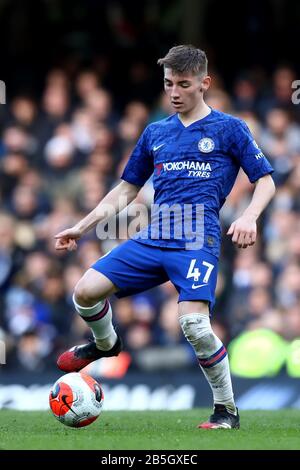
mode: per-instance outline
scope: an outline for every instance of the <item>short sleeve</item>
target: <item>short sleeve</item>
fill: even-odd
[[[271,174],[274,170],[254,139],[248,127],[244,121],[240,120],[236,120],[233,127],[232,136],[233,141],[232,146],[232,151],[239,164],[247,175],[251,183],[253,183],[266,174]]]
[[[131,155],[120,178],[128,182],[142,187],[152,174],[154,170],[153,154],[150,148],[149,140],[150,140],[149,132],[149,127],[147,127],[139,139]]]

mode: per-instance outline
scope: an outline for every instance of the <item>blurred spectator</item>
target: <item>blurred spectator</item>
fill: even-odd
[[[21,126],[15,125],[6,128],[3,133],[2,140],[3,138],[3,145],[6,152],[18,153],[22,153],[28,156],[30,156],[35,152],[36,148],[36,143],[35,138],[28,133]]]
[[[234,97],[233,99],[234,109],[239,112],[249,111],[251,112],[255,111],[257,100],[257,89],[255,84],[253,80],[246,73],[244,76],[240,76],[236,81],[234,87]]]
[[[206,103],[212,108],[225,113],[230,113],[232,112],[232,108],[231,99],[230,97],[224,90],[215,88],[217,89],[212,89],[209,91],[207,93]]]
[[[35,132],[35,127],[37,116],[37,106],[34,100],[28,96],[24,96],[20,95],[15,98],[12,102],[11,109],[12,118],[15,125],[19,125],[26,129],[30,132]]]
[[[99,81],[96,73],[92,70],[85,70],[81,72],[80,72],[76,79],[75,88],[77,94],[81,101],[81,104],[85,102],[89,94],[96,90],[97,89],[99,85]]]
[[[295,165],[295,158],[300,155],[300,127],[290,120],[287,111],[277,108],[275,108],[267,112],[266,119],[266,128],[263,129],[260,136],[260,144],[263,150],[270,160],[273,166],[275,171],[273,175],[274,179],[277,184],[282,184],[292,171]]]
[[[277,68],[274,73],[273,78],[273,86],[267,88],[268,91],[264,93],[258,104],[257,110],[262,118],[264,119],[269,111],[275,108],[280,108],[284,109],[292,114],[299,121],[300,114],[299,107],[293,105],[291,97],[293,91],[292,87],[292,83],[296,78],[295,72],[291,67],[283,65]]]

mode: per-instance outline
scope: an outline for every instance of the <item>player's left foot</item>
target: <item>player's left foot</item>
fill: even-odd
[[[217,403],[214,407],[214,413],[210,417],[208,421],[198,425],[198,428],[205,429],[240,429],[240,421],[239,417],[238,410],[236,415],[228,412],[225,406]]]

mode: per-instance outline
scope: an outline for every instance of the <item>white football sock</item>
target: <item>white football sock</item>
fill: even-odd
[[[75,297],[73,294],[73,301],[76,310],[91,329],[93,333],[97,347],[98,349],[106,351],[110,350],[115,344],[117,340],[117,335],[114,329],[112,322],[112,312],[111,307],[107,299],[102,300],[93,306],[91,307],[83,307],[78,304],[75,299]]]
[[[228,412],[236,414],[236,407],[234,401],[228,358],[226,350],[219,338],[214,333],[211,327],[209,316],[205,314],[197,313],[191,313],[179,317],[181,327],[186,338],[194,348],[200,366],[212,390],[215,404],[221,404],[225,405]]]

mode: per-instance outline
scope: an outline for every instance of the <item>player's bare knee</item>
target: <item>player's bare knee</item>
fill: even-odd
[[[178,306],[178,310],[179,316],[190,314],[194,314],[196,312],[201,312],[201,314],[207,314],[209,317],[209,302],[207,301],[181,301]]]
[[[95,296],[95,293],[92,292],[90,286],[86,283],[87,282],[83,279],[79,281],[75,287],[74,292],[74,298],[77,304],[81,305],[83,307],[88,307],[92,306],[96,303],[102,299],[98,296],[100,295]]]

